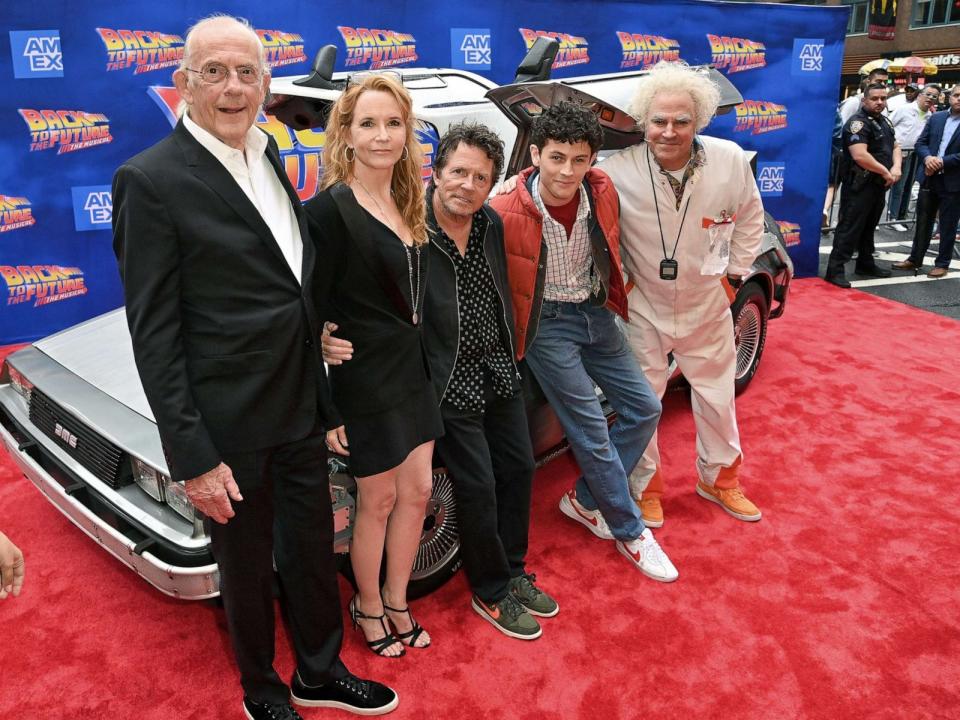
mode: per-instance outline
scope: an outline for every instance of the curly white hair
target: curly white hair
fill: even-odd
[[[683,62],[660,61],[639,81],[637,89],[628,109],[639,125],[644,126],[648,119],[649,111],[655,97],[662,93],[687,93],[693,101],[696,113],[696,126],[698,131],[706,127],[714,116],[720,101],[720,91],[717,85],[704,73],[691,67]]]

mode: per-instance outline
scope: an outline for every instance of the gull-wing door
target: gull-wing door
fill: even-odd
[[[604,132],[603,152],[608,153],[637,143],[642,140],[643,133],[627,110],[638,85],[649,72],[644,70],[543,81],[517,82],[490,90],[486,96],[518,129],[518,138],[508,158],[507,174],[511,175],[530,164],[529,145],[529,130],[532,122],[544,109],[564,100],[575,101],[589,108],[597,115]],[[718,114],[729,112],[735,106],[743,102],[741,94],[726,77],[710,66],[698,66],[697,70],[708,75],[720,88],[721,98]]]

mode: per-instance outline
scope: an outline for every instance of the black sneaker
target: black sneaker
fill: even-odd
[[[363,680],[350,673],[343,677],[320,686],[308,686],[301,681],[299,672],[295,672],[291,685],[291,698],[294,703],[303,706],[342,709],[356,714],[369,716],[389,713],[397,707],[399,699],[397,693],[385,685],[371,680]]]
[[[292,706],[286,703],[278,704],[260,703],[244,696],[243,702],[243,706],[246,717],[250,720],[304,720]]]

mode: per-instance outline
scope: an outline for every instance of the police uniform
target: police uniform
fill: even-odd
[[[895,143],[894,130],[889,120],[882,114],[870,115],[861,108],[844,126],[842,139],[844,156],[842,173],[843,179],[840,203],[839,219],[825,276],[827,280],[844,278],[844,266],[857,252],[856,272],[875,276],[880,272],[873,258],[874,246],[874,230],[883,213],[886,189],[881,175],[863,169],[852,159],[850,145],[865,143],[869,154],[887,169],[892,168]]]

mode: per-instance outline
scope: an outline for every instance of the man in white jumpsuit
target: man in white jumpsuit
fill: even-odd
[[[762,517],[758,508],[744,496],[738,481],[742,457],[735,412],[734,387],[736,356],[729,305],[737,286],[759,252],[763,229],[763,205],[745,152],[732,141],[697,135],[712,119],[720,99],[718,88],[706,77],[684,65],[660,63],[640,84],[630,110],[645,132],[645,141],[609,157],[601,166],[617,186],[621,201],[621,245],[625,270],[633,286],[628,295],[630,344],[655,392],[662,396],[668,381],[668,353],[672,353],[692,389],[692,406],[697,432],[697,493],[740,520],[755,521]],[[632,494],[640,506],[645,524],[659,528],[663,523],[661,500],[663,485],[656,434],[630,478]]]

